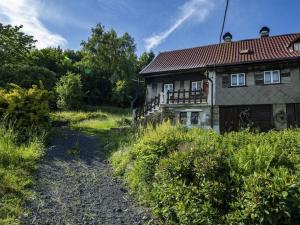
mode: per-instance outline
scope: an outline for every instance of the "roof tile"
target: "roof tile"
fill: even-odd
[[[181,70],[186,70],[215,65],[223,65],[255,62],[259,61],[284,59],[300,57],[300,52],[291,51],[289,47],[293,41],[300,39],[300,33],[291,34],[253,39],[237,41],[232,42],[198,47],[164,52],[160,53],[152,62],[141,71],[141,74],[147,74],[169,72]],[[249,49],[251,53],[245,54],[240,54],[241,50],[244,50]]]

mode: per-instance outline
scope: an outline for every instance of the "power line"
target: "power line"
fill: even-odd
[[[224,30],[226,20],[228,8],[229,2],[229,0],[227,0],[226,3],[225,11],[224,14],[222,26],[220,35],[219,40],[219,45],[221,43],[222,39],[222,37]]]

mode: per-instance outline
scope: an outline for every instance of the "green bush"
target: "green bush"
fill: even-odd
[[[139,199],[147,204],[153,209],[153,213],[165,224],[220,224],[229,225],[233,224],[242,225],[259,224],[264,225],[273,224],[277,225],[296,224],[300,218],[300,130],[286,130],[281,132],[257,133],[251,133],[247,131],[231,133],[223,136],[211,131],[206,131],[199,129],[188,129],[178,126],[173,126],[169,123],[164,123],[156,127],[150,126],[132,138],[127,145],[121,146],[119,150],[112,155],[111,160],[116,175],[121,176]]]
[[[42,84],[40,88],[35,85],[28,89],[22,88],[14,84],[10,84],[11,89],[0,89],[0,115],[4,120],[7,125],[11,125],[15,127],[21,135],[29,136],[31,132],[41,132],[49,127],[49,109],[48,105],[49,93],[48,91],[43,89]]]
[[[79,109],[82,103],[82,98],[83,96],[82,91],[82,87],[81,76],[68,72],[66,75],[61,77],[57,84],[55,88],[55,90],[58,96],[57,105],[59,109],[68,110]]]

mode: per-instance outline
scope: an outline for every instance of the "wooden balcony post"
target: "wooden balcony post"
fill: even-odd
[[[195,90],[194,93],[194,104],[196,104],[196,96],[197,90]]]
[[[191,90],[189,89],[188,104],[189,102],[190,104],[191,98]]]
[[[160,106],[160,102],[161,98],[160,100],[160,94],[158,94],[158,106]]]
[[[185,88],[183,91],[183,103],[185,103]]]
[[[177,96],[177,104],[179,104],[180,94],[180,89],[178,89]]]
[[[167,92],[167,104],[169,104],[169,99],[170,101],[169,97],[170,99],[169,89]]]
[[[200,89],[200,103],[202,103],[203,91],[204,90]]]

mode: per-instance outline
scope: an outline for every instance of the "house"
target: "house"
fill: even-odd
[[[189,126],[210,127],[222,133],[228,131],[239,130],[244,127],[253,126],[262,131],[273,129],[279,130],[294,126],[300,126],[300,33],[273,36],[269,36],[270,28],[263,27],[258,38],[246,40],[233,41],[231,33],[226,33],[223,37],[224,43],[158,53],[157,57],[139,73],[145,78],[147,88],[146,93],[146,103],[142,110],[137,112],[138,117],[147,116],[156,112],[171,112],[174,121],[180,122]]]

